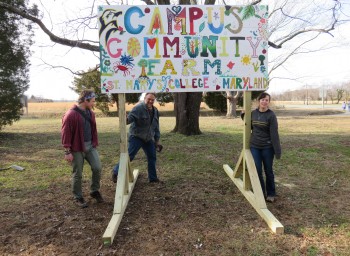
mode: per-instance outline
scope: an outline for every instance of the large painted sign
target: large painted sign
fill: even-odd
[[[216,5],[194,6],[176,5],[172,6],[164,5],[157,5],[127,6],[99,6],[98,11],[100,50],[101,87],[103,93],[168,92],[224,91],[265,90],[268,82],[267,60],[268,39],[267,22],[268,10],[267,6],[220,6]]]

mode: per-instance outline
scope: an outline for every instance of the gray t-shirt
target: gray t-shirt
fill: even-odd
[[[84,130],[84,142],[87,142],[92,141],[92,135],[91,124],[89,120],[83,117],[82,120],[83,118]],[[86,116],[90,118],[91,121],[91,112],[87,109],[85,112]]]
[[[250,143],[250,147],[261,148],[266,148],[273,147],[276,156],[278,159],[281,155],[281,149],[279,136],[277,119],[275,113],[269,109],[265,112],[261,112],[257,109],[252,111],[252,133]]]

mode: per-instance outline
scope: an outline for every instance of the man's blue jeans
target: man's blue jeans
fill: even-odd
[[[129,139],[128,152],[130,160],[131,161],[133,160],[140,149],[141,147],[145,153],[147,157],[148,165],[148,175],[149,181],[154,181],[158,179],[157,177],[156,168],[156,149],[154,141],[151,140],[147,142],[143,141],[143,140],[133,136],[130,136]],[[114,174],[118,174],[119,168],[119,163],[117,163],[115,167],[113,169]]]
[[[256,167],[263,193],[266,196],[274,196],[276,195],[275,188],[275,183],[274,178],[273,167],[274,151],[272,147],[268,148],[260,149],[252,147],[251,146],[251,151]],[[262,170],[262,166],[264,166],[264,168],[266,179],[266,191],[265,188],[265,184]]]

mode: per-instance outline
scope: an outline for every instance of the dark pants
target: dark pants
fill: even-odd
[[[129,140],[128,151],[129,157],[131,162],[133,160],[140,149],[141,147],[145,153],[147,157],[148,165],[148,175],[149,181],[152,181],[157,180],[156,165],[156,149],[154,141],[150,140],[151,141],[146,142],[136,137],[132,136],[130,136]],[[119,163],[117,163],[115,167],[113,169],[114,174],[118,174],[119,168]]]
[[[257,149],[259,148],[250,147],[251,151],[256,167],[259,178],[263,192],[264,196],[274,196],[276,195],[275,188],[275,183],[274,178],[273,167],[274,151],[272,147],[271,148]],[[263,164],[266,178],[266,190],[265,188],[265,184],[262,170],[262,166]]]

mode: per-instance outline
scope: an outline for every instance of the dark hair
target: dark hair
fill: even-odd
[[[96,97],[96,96],[94,92],[94,90],[90,89],[86,89],[81,91],[79,96],[78,101],[79,104],[84,102],[86,100],[91,101],[89,100]]]
[[[267,92],[262,92],[258,97],[257,99],[258,101],[268,96],[269,97],[269,101],[271,101],[271,97],[270,94],[266,93]]]
[[[154,96],[155,97],[156,97],[156,93],[149,92],[145,94],[145,97],[150,94]]]

